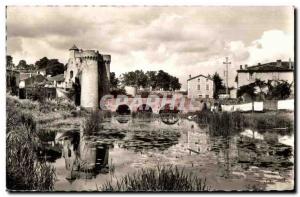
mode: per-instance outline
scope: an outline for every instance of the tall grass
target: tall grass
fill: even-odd
[[[128,191],[126,192],[135,191],[174,191],[172,192],[179,191],[207,191],[211,188],[207,186],[206,179],[202,179],[194,176],[190,173],[188,174],[184,172],[184,169],[179,170],[177,167],[167,166],[158,166],[157,168],[143,169],[131,175],[127,175],[123,177],[115,183],[111,181],[106,182],[100,189],[103,191]]]
[[[83,128],[83,133],[86,135],[91,135],[95,134],[100,131],[100,118],[101,118],[100,114],[98,110],[95,110],[88,114],[85,120],[84,119]]]
[[[33,117],[30,113],[26,113],[20,112],[20,109],[15,107],[11,102],[7,102],[7,125],[6,148],[6,169],[7,189],[12,190],[34,190],[45,191],[52,190],[54,185],[55,173],[54,168],[48,164],[44,161],[38,161],[37,156],[36,150],[38,145],[41,142],[36,133],[36,122]]]
[[[6,145],[7,151],[6,150],[7,158],[6,164],[7,174],[7,188],[10,190],[40,190],[38,191],[52,190],[53,188],[55,175],[54,168],[45,162],[37,161],[37,155],[35,150],[39,142],[30,128],[24,125],[23,125],[7,133]]]

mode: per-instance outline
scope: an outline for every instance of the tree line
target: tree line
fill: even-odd
[[[59,59],[49,59],[46,57],[44,57],[37,61],[33,64],[28,64],[25,60],[21,60],[17,63],[19,64],[14,64],[13,59],[13,57],[9,55],[7,55],[6,58],[6,63],[7,69],[11,69],[13,68],[19,70],[33,71],[41,69],[45,69],[46,75],[49,75],[54,76],[59,74],[63,74],[65,69],[65,65],[62,63],[57,60]]]
[[[131,86],[147,88],[152,88],[152,90],[161,90],[161,89],[166,91],[171,90],[179,90],[181,87],[181,85],[178,78],[169,74],[169,73],[162,71],[164,70],[154,71],[149,71],[145,72],[141,70],[134,70],[136,71],[127,72],[121,75],[120,81],[123,85],[127,86]]]

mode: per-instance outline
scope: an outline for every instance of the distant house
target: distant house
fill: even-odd
[[[53,87],[64,88],[65,84],[64,80],[65,82],[64,74],[60,74],[55,76],[47,78],[48,80],[51,84],[51,85],[48,86],[51,87],[49,86]]]
[[[41,74],[40,75],[46,76],[46,68],[41,68],[37,70],[37,74]]]
[[[213,79],[209,76],[205,76],[200,74],[194,77],[189,76],[191,77],[187,80],[188,90],[188,98],[213,98],[214,88],[214,83]]]
[[[244,68],[241,64],[239,70],[237,70],[237,87],[239,88],[242,86],[255,82],[256,79],[267,82],[270,80],[273,81],[278,81],[283,80],[289,82],[290,84],[294,82],[294,62],[277,60],[276,62],[271,62],[263,64],[258,63],[260,64],[254,66],[248,67],[246,64]]]

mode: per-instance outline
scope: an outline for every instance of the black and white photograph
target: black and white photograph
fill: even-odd
[[[7,192],[207,192],[295,192],[296,186],[295,116],[296,106],[296,32],[296,7],[291,5],[273,6],[234,6],[230,5],[216,6],[168,6],[40,5],[27,5],[8,5],[5,9],[5,39],[6,79],[6,91],[2,91],[6,98],[6,138],[1,141],[5,145],[6,187]]]

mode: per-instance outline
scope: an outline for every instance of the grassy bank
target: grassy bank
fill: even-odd
[[[104,184],[100,189],[102,191],[121,191],[125,192],[136,191],[169,191],[173,192],[180,191],[207,191],[211,189],[206,183],[206,179],[201,179],[203,178],[196,177],[191,174],[186,174],[182,168],[181,170],[176,167],[168,166],[158,166],[157,168],[149,169],[143,169],[133,174],[125,176],[118,180],[114,183],[110,181]]]
[[[14,96],[7,94],[6,101],[6,118],[7,126],[6,130],[7,134],[6,139],[6,159],[7,181],[7,189],[12,190],[29,190],[50,191],[54,189],[55,171],[53,167],[46,162],[45,158],[39,157],[38,153],[41,148],[41,146],[44,142],[53,141],[58,130],[69,128],[74,128],[75,119],[80,119],[80,117],[74,117],[70,112],[76,109],[74,105],[66,101],[60,101],[46,100],[41,103],[37,101],[32,101],[27,99],[21,100]]]
[[[36,122],[31,114],[28,113],[18,112],[13,106],[9,105],[7,107],[7,126],[6,149],[6,169],[7,173],[6,176],[7,180],[6,185],[8,190],[33,190],[46,191],[53,190],[55,175],[54,168],[48,164],[44,161],[37,160],[36,150],[40,141],[37,135],[36,130]]]

